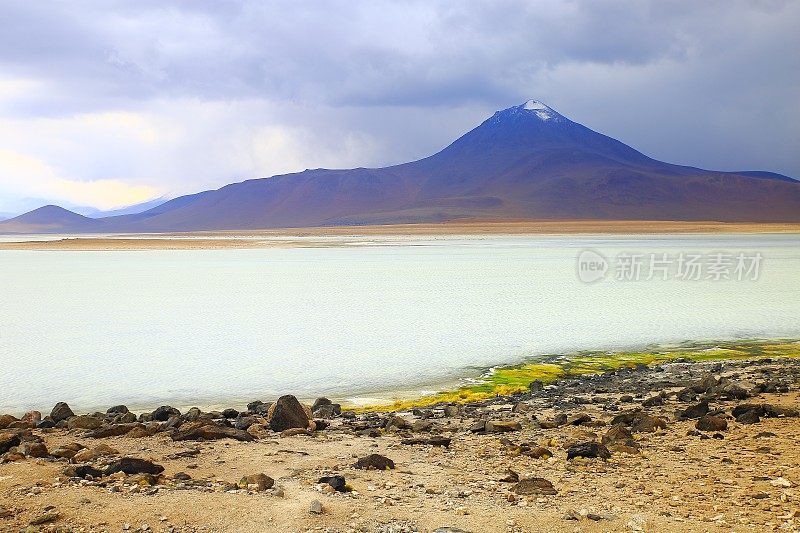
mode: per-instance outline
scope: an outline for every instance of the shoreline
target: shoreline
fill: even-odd
[[[363,242],[370,237],[457,237],[506,236],[615,235],[792,234],[800,234],[800,223],[741,223],[662,221],[543,220],[539,221],[481,221],[361,226],[340,226],[305,228],[287,228],[259,230],[176,232],[141,234],[68,234],[62,236],[57,233],[37,234],[34,227],[29,233],[0,235],[7,239],[21,239],[13,242],[0,240],[0,250],[71,250],[76,251],[133,250],[251,249],[282,247],[329,247],[347,245],[346,238],[352,238],[356,243]],[[27,237],[48,237],[48,240],[23,240]]]
[[[557,379],[548,385],[533,381],[526,391],[460,404],[453,402],[385,413],[342,413],[321,398],[311,408],[286,395],[271,405],[253,401],[246,411],[179,413],[166,406],[138,417],[120,405],[101,413],[76,416],[66,405],[58,404],[51,413],[60,420],[54,428],[32,428],[37,412],[20,421],[0,418],[0,529],[53,532],[70,525],[88,530],[189,533],[328,530],[333,532],[430,531],[447,527],[475,533],[520,533],[539,530],[566,532],[699,530],[713,532],[796,528],[795,488],[800,482],[800,455],[795,444],[800,436],[800,359],[764,356],[731,360],[672,361]]]
[[[751,338],[728,340],[690,341],[679,343],[649,344],[638,349],[604,350],[583,350],[572,352],[544,354],[528,357],[516,363],[500,364],[478,368],[469,376],[463,375],[432,382],[421,381],[418,386],[410,388],[371,389],[355,394],[324,394],[341,405],[342,409],[359,413],[377,413],[426,407],[440,403],[464,403],[487,400],[497,396],[524,392],[531,381],[540,380],[546,385],[555,381],[590,375],[597,375],[642,364],[649,365],[680,361],[727,361],[775,357],[800,358],[800,338]],[[165,398],[144,402],[129,400],[125,403],[134,411],[148,411],[164,404],[170,404],[183,411],[196,408],[206,411],[220,411],[226,408],[243,408],[258,395],[251,394],[246,396],[222,397],[191,403],[181,400]],[[299,395],[298,400],[313,403],[315,396]],[[88,408],[79,406],[83,410],[100,410],[109,407],[98,404]],[[23,411],[4,411],[0,412],[22,417]],[[44,406],[30,406],[30,409],[39,409]],[[275,399],[263,397],[264,401]]]

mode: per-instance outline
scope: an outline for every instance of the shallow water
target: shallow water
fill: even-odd
[[[390,396],[392,390],[418,390],[479,373],[482,367],[517,362],[537,354],[590,349],[637,348],[646,344],[715,339],[800,337],[800,235],[601,236],[341,238],[342,247],[125,251],[0,251],[3,281],[0,291],[0,412],[18,413],[30,408],[45,409],[62,400],[81,412],[121,403],[144,409],[168,402],[180,406],[233,404],[290,393],[309,399],[321,394],[339,398]],[[671,254],[699,252],[762,253],[758,280],[698,281],[661,280],[617,281],[613,277],[587,285],[576,276],[576,255],[589,247],[612,259],[620,252]]]

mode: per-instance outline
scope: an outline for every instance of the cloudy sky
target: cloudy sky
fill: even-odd
[[[570,118],[616,138],[654,157],[676,163],[726,170],[765,169],[800,176],[800,1],[593,0],[401,1],[217,1],[170,2],[165,0],[56,2],[3,0],[0,11],[0,212],[19,212],[47,203],[108,209],[220,186],[230,182],[317,167],[382,166],[428,156],[499,109],[536,97]]]

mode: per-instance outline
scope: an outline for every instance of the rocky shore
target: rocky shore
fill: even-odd
[[[533,381],[528,392],[463,404],[445,403],[403,411],[355,413],[324,398],[306,406],[289,394],[274,401],[253,401],[244,408],[207,413],[195,408],[182,413],[169,405],[136,415],[120,404],[102,413],[76,414],[63,402],[45,414],[33,410],[20,418],[0,414],[0,531],[128,531],[211,532],[222,531],[436,532],[618,531],[732,531],[797,530],[800,526],[800,412],[800,359],[755,358],[750,360],[707,362],[677,361],[562,379],[549,384]]]

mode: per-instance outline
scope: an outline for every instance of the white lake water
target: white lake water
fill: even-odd
[[[332,247],[145,251],[0,251],[0,412],[19,413],[31,408],[46,410],[58,401],[67,401],[78,413],[124,403],[144,411],[162,404],[242,406],[252,399],[271,399],[287,392],[307,399],[322,395],[343,399],[388,398],[395,391],[420,391],[480,374],[482,368],[521,361],[530,356],[586,349],[626,349],[654,343],[745,338],[800,338],[800,235],[681,236],[585,236],[402,238],[331,238]],[[717,252],[763,254],[757,281],[614,280],[583,284],[576,276],[576,255],[589,247],[612,259],[621,252],[669,254]]]

